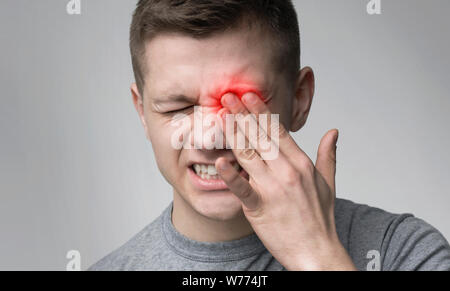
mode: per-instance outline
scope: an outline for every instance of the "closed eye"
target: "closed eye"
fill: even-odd
[[[185,113],[185,114],[193,112],[194,108],[194,105],[190,105],[192,106],[188,106],[183,108],[170,111],[164,113],[166,114],[170,114]]]

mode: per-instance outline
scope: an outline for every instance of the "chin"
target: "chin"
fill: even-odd
[[[192,201],[191,199],[193,209],[203,216],[213,220],[222,221],[226,221],[233,220],[244,215],[242,209],[242,205],[239,199],[228,191],[221,193],[208,193],[197,195]]]

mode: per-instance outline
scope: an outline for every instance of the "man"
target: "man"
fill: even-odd
[[[311,67],[300,68],[300,45],[297,15],[291,2],[287,0],[226,0],[140,0],[137,5],[130,31],[130,46],[136,82],[131,88],[134,103],[148,138],[152,144],[160,171],[173,188],[173,201],[159,217],[122,247],[92,266],[91,270],[402,270],[450,270],[450,247],[444,237],[427,223],[410,215],[396,215],[374,208],[335,198],[336,144],[339,131],[331,130],[321,139],[315,164],[288,134],[301,129],[306,124],[314,93],[314,75]],[[208,140],[192,132],[200,111],[216,117],[222,133]],[[259,143],[260,138],[278,150],[276,155],[269,157]],[[235,138],[243,140],[248,147],[220,147],[221,143],[229,146]],[[256,136],[247,132],[245,121],[258,127]],[[263,116],[280,122],[264,127]],[[237,126],[230,130],[227,118],[236,117]],[[188,125],[179,129],[176,124]],[[181,139],[183,147],[176,146]]]

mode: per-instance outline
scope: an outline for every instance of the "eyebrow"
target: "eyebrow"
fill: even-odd
[[[154,98],[154,102],[155,104],[168,103],[187,102],[192,103],[197,102],[198,98],[192,97],[182,94],[178,94],[174,93],[176,94],[160,95]],[[255,90],[261,94],[264,99],[269,98],[270,100],[270,96],[268,96],[270,93],[269,87],[268,89],[266,85],[260,86],[255,85],[252,89],[251,86],[248,91],[250,91]],[[234,89],[232,85],[230,89]],[[237,89],[240,86],[236,86]]]

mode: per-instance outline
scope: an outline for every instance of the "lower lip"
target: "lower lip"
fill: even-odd
[[[189,176],[191,181],[191,182],[196,189],[203,191],[212,191],[229,190],[229,189],[225,182],[221,179],[212,179],[208,180],[204,179],[197,175],[191,167],[188,167]],[[242,176],[247,179],[248,175],[243,169],[240,174]]]

